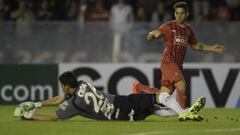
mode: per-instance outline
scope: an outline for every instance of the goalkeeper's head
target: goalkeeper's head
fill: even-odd
[[[70,88],[74,89],[78,87],[78,83],[77,78],[73,72],[67,71],[69,72],[65,72],[59,76],[59,79],[63,86],[64,92],[68,93],[68,89]]]

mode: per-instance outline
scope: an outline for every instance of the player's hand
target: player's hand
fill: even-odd
[[[20,104],[15,108],[14,112],[14,116],[17,117],[23,117],[25,113],[31,110],[34,110],[35,108],[34,102],[24,102]]]
[[[218,53],[223,53],[225,49],[226,48],[222,45],[216,44],[212,46],[212,51]]]
[[[35,108],[39,108],[38,109],[42,107],[42,103],[40,102],[35,102],[34,104]]]
[[[35,107],[34,102],[33,102],[27,101],[29,102],[24,102],[20,104],[19,103],[19,107],[23,109],[24,111],[28,111],[34,109]]]
[[[33,116],[35,113],[36,109],[34,107],[34,109],[24,112],[23,116],[20,118],[27,120],[31,120]]]
[[[31,102],[27,101],[29,102],[24,102],[18,105],[15,110],[14,112],[14,116],[16,117],[20,117],[23,116],[24,113],[28,111],[41,108],[42,106],[41,102]]]
[[[41,108],[42,107],[42,103],[40,102],[35,102],[27,101],[29,102],[24,102],[19,105],[20,106],[22,106],[23,107],[25,111],[27,111],[31,110],[35,108]]]
[[[147,35],[147,40],[150,41],[154,40],[155,38],[155,36],[153,32],[149,32],[148,37]]]
[[[35,112],[38,107],[39,109],[42,105],[41,106],[41,102],[35,102],[37,103],[33,102],[24,102],[20,104],[16,107],[16,108],[14,112],[14,116],[17,117],[24,119],[29,119],[27,120],[31,119]]]

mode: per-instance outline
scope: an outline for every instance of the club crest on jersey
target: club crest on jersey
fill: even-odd
[[[188,40],[186,38],[179,36],[174,36],[174,45],[182,45],[186,46],[188,44]]]

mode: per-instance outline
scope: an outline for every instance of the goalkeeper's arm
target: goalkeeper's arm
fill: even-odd
[[[54,111],[54,113],[46,115],[36,114],[35,114],[29,119],[32,120],[47,121],[57,121],[59,119],[56,113]]]
[[[34,103],[35,108],[41,108],[43,106],[55,106],[60,104],[65,100],[64,96],[57,96],[52,98],[51,98],[43,101]]]
[[[41,115],[35,114],[36,107],[37,108],[41,108],[43,106],[49,106],[58,105],[62,103],[65,99],[64,96],[58,96],[39,102],[24,102],[17,106],[14,112],[14,116],[17,117],[19,117],[30,120],[58,120],[56,113],[54,113],[50,115]]]
[[[45,115],[36,114],[34,113],[35,111],[35,110],[31,112],[31,111],[26,112],[26,113],[23,118],[30,120],[34,120],[47,121],[55,121],[59,119],[56,113],[55,112],[51,114]],[[53,106],[61,104],[65,99],[64,96],[57,96],[52,98],[51,98],[43,101],[34,103],[35,108],[41,108],[43,106]]]
[[[45,100],[40,102],[41,106],[53,106],[61,104],[65,99],[64,96],[58,96],[54,97],[50,99]]]

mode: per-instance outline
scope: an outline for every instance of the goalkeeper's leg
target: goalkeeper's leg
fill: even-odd
[[[161,91],[157,88],[144,85],[140,82],[137,80],[135,81],[134,82],[132,86],[132,90],[131,93],[134,94],[144,93],[149,94],[158,92]]]

